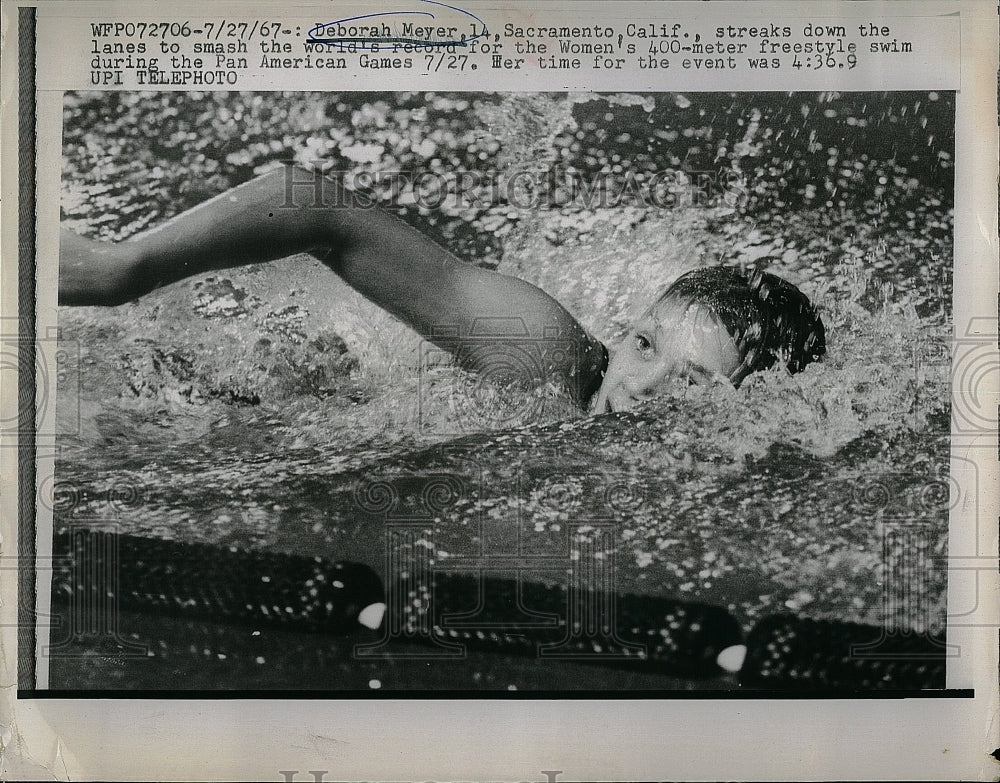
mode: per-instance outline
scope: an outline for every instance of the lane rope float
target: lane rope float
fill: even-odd
[[[378,575],[366,564],[292,555],[126,535],[110,531],[74,528],[53,538],[53,600],[72,606],[78,615],[98,606],[210,619],[217,622],[264,623],[292,626],[299,630],[345,633],[359,626],[380,627],[385,609],[383,585]]]
[[[782,614],[762,618],[745,637],[738,621],[722,607],[655,596],[570,589],[514,579],[454,573],[435,574],[426,589],[407,576],[390,580],[388,593],[377,573],[365,564],[127,535],[108,530],[74,527],[53,537],[53,601],[69,606],[71,614],[81,617],[99,607],[177,616],[191,624],[265,624],[319,633],[349,634],[365,628],[382,632],[384,642],[413,642],[552,660],[633,666],[691,679],[736,675],[740,688],[768,690],[917,690],[945,688],[946,648],[940,636]]]
[[[944,688],[948,647],[940,635],[844,622],[802,618],[789,614],[780,614],[767,617],[758,622],[748,635],[746,659],[739,673],[740,687],[760,689],[802,690],[919,690]]]
[[[436,575],[428,592],[406,579],[392,580],[387,600],[387,622],[396,624],[387,634],[405,640],[530,656],[544,660],[561,659],[572,662],[653,669],[662,673],[691,678],[702,678],[724,675],[744,642],[739,622],[721,607],[648,595],[622,594],[598,590],[567,590],[565,586],[550,586],[516,579],[452,573]]]

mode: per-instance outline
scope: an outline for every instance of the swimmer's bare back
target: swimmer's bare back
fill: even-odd
[[[317,173],[284,167],[251,180],[117,245],[92,241],[65,230],[61,234],[59,270],[59,304],[64,305],[115,305],[133,300],[157,288],[200,273],[278,259],[299,253],[311,253],[360,293],[406,323],[427,340],[452,353],[463,368],[489,374],[513,372],[528,383],[562,381],[583,405],[599,385],[606,363],[606,350],[553,298],[528,282],[464,263],[418,231],[385,211],[364,205],[332,179],[322,180],[322,190],[317,189]]]

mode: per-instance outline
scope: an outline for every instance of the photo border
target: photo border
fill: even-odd
[[[83,768],[94,770],[95,753],[111,754],[115,746],[115,732],[129,728],[137,738],[137,748],[144,761],[146,770],[152,769],[161,771],[171,779],[185,779],[176,776],[180,771],[176,765],[177,757],[165,749],[173,743],[183,742],[182,738],[197,725],[207,725],[203,722],[211,710],[200,711],[197,702],[179,704],[173,703],[173,714],[167,720],[162,713],[154,719],[146,718],[148,728],[140,728],[137,732],[135,724],[130,723],[123,710],[100,710],[101,703],[97,702],[87,705],[81,709],[78,703],[65,702],[54,696],[52,701],[48,703],[49,709],[42,710],[39,705],[30,704],[30,700],[19,705],[17,711],[18,729],[27,728],[34,743],[45,742],[53,737],[57,738],[57,743],[62,743],[62,762],[65,770],[71,770],[75,763],[72,759],[75,750],[79,753],[76,762],[83,761]],[[986,190],[982,187],[984,179],[989,180],[989,176],[984,177],[985,166],[970,159],[971,153],[966,154],[965,149],[974,148],[981,150],[990,148],[990,140],[984,139],[985,144],[975,145],[968,135],[980,133],[983,128],[989,128],[991,133],[996,134],[992,119],[996,109],[995,91],[986,88],[996,85],[990,82],[994,75],[983,63],[996,65],[996,45],[995,14],[986,13],[985,18],[990,20],[989,25],[984,22],[983,29],[970,32],[964,19],[962,28],[963,51],[962,91],[974,92],[982,104],[987,104],[985,96],[992,96],[993,102],[992,106],[980,105],[978,115],[974,118],[970,116],[972,106],[965,105],[966,111],[962,111],[963,101],[960,95],[956,108],[957,113],[956,142],[956,223],[955,232],[956,260],[955,271],[956,305],[963,300],[960,294],[959,278],[968,288],[969,269],[960,276],[958,259],[964,242],[969,242],[968,229],[978,223],[985,226],[992,225],[993,230],[992,235],[976,234],[975,229],[971,233],[975,238],[971,247],[978,249],[974,256],[980,260],[976,264],[979,270],[990,261],[990,252],[995,262],[996,245],[990,250],[983,246],[996,241],[996,222],[997,216],[994,208],[997,194],[990,189],[988,181]],[[959,747],[968,747],[968,743],[960,741],[962,731],[971,731],[971,736],[978,740],[981,735],[976,729],[981,729],[987,738],[991,737],[996,741],[996,727],[988,727],[974,723],[970,725],[969,721],[977,716],[989,714],[990,705],[995,709],[996,697],[982,693],[977,679],[984,675],[986,679],[983,688],[996,684],[996,643],[997,637],[995,623],[985,627],[979,626],[975,630],[966,629],[959,634],[972,650],[974,655],[985,656],[986,660],[976,661],[977,684],[974,695],[970,694],[968,689],[959,689],[959,699],[954,701],[946,699],[936,704],[946,705],[936,713],[929,715],[917,715],[912,708],[916,706],[914,702],[904,698],[894,705],[901,708],[894,714],[881,708],[891,706],[894,702],[865,702],[870,705],[877,704],[876,708],[867,711],[866,717],[892,721],[893,717],[903,717],[902,724],[907,730],[901,731],[899,725],[888,726],[881,737],[868,737],[869,742],[881,746],[885,744],[900,754],[909,753],[905,768],[923,774],[932,775],[939,770],[976,770],[980,774],[990,775],[986,759],[974,767],[965,762],[960,762],[964,766],[939,765],[928,762],[929,757],[927,752],[919,753],[918,749],[927,751],[923,744],[932,738],[925,735],[919,727],[928,730],[932,728],[927,722],[929,716],[936,721],[943,721],[943,725],[957,731],[950,741],[944,740],[948,752],[959,754]],[[426,743],[406,763],[411,766],[401,766],[397,760],[389,760],[385,766],[379,766],[379,777],[396,777],[414,776],[413,779],[426,777],[428,770],[441,770],[430,774],[435,774],[441,779],[452,779],[489,776],[501,779],[511,779],[528,775],[539,777],[546,774],[544,769],[536,769],[538,763],[526,770],[523,764],[528,763],[524,754],[512,753],[510,747],[486,736],[471,737],[463,727],[461,722],[457,722],[439,712],[438,717],[442,719],[442,726],[436,731],[419,731],[419,738],[456,736],[463,737],[468,744],[470,756],[475,756],[469,759],[453,751],[439,755],[433,752],[432,743]],[[266,725],[272,726],[273,730],[262,738],[258,736],[254,739],[263,739],[262,745],[265,752],[272,754],[267,763],[273,761],[281,763],[280,770],[288,770],[292,768],[283,760],[288,758],[288,748],[281,735],[281,725],[304,725],[303,720],[318,727],[304,736],[320,737],[311,748],[308,744],[299,747],[298,758],[308,759],[308,763],[299,766],[302,778],[306,780],[307,768],[318,770],[322,765],[322,759],[336,759],[345,763],[336,774],[338,780],[341,776],[352,777],[371,777],[370,766],[365,766],[372,760],[364,754],[360,755],[355,751],[345,752],[343,748],[335,752],[339,743],[352,741],[339,739],[334,728],[331,735],[316,733],[323,730],[324,724],[329,724],[329,714],[301,708],[312,706],[303,703],[287,705],[288,710],[279,710],[282,705],[273,703],[273,699],[269,698],[262,703],[249,702],[245,706],[260,709],[260,715],[255,717],[263,718]],[[665,763],[667,759],[662,748],[657,748],[650,757],[640,758],[640,753],[650,751],[657,735],[641,729],[644,720],[653,721],[656,725],[663,726],[663,713],[659,713],[655,710],[637,710],[632,719],[638,720],[633,727],[635,736],[625,736],[619,732],[615,732],[612,737],[618,741],[616,750],[625,754],[626,761],[618,761],[604,755],[596,756],[579,743],[579,736],[572,746],[579,755],[574,762],[578,764],[577,773],[567,772],[566,775],[605,776],[617,777],[631,775],[656,774],[658,769],[662,777],[662,767],[650,766],[649,761]],[[871,777],[871,769],[864,766],[863,759],[873,758],[860,753],[854,758],[849,754],[857,752],[854,742],[862,739],[866,736],[865,722],[861,721],[848,736],[831,736],[826,733],[827,722],[822,725],[798,725],[799,736],[814,753],[819,753],[823,759],[817,763],[815,771],[831,769],[835,763],[837,769],[846,777],[851,777],[860,771],[864,777]],[[995,556],[988,547],[981,548],[984,542],[996,542],[994,531],[980,530],[975,552],[970,555],[955,554],[967,550],[968,538],[960,539],[961,547],[953,548],[956,543],[956,531],[952,530],[949,545],[949,561],[953,563],[956,559],[964,558],[964,562],[972,561],[977,587],[981,576],[988,579],[988,588],[996,585],[996,565]],[[260,774],[262,768],[255,766],[248,766],[245,759],[237,759],[224,753],[216,755],[215,760],[203,758],[198,762],[200,766],[192,768],[200,771],[194,774],[219,773],[226,775]],[[801,754],[794,749],[772,746],[773,757],[754,769],[763,770],[765,775],[784,776],[798,768],[793,765],[801,758]],[[34,497],[35,473],[33,464],[29,483],[20,458],[27,446],[27,439],[18,441],[18,483],[21,490],[17,495],[19,509],[26,503],[32,507],[32,517],[34,512]],[[729,777],[734,770],[740,770],[740,776],[746,775],[746,767],[722,760],[720,764],[706,766],[704,759],[691,765],[691,759],[687,759],[687,766],[670,768],[678,770],[677,774],[681,776],[700,775],[702,770],[711,769],[716,775]],[[972,216],[962,218],[967,222],[965,235],[960,239],[958,222],[959,196],[963,179],[967,182],[970,178],[981,186],[975,189],[974,202],[976,208]],[[583,728],[582,735],[588,737],[593,741],[599,736],[606,736],[609,716],[613,720],[614,713],[597,707],[592,714],[579,721]],[[971,437],[961,445],[965,453],[997,455],[997,445],[994,432]],[[399,705],[398,713],[390,720],[395,724],[400,718],[403,722],[397,725],[399,733],[395,736],[406,738],[404,726],[414,726],[419,720],[419,713],[411,709],[421,706],[419,696],[416,701]],[[34,377],[33,334],[32,341],[26,350],[19,340],[19,352],[18,377],[23,380],[22,372],[30,377],[31,399],[34,399]],[[518,719],[517,711],[499,708],[491,721],[479,721],[479,728],[491,731],[491,726],[498,725],[512,727],[517,725]],[[561,748],[558,744],[558,732],[548,731],[540,731],[533,747],[537,754],[531,757],[533,761],[538,758],[537,753],[539,742],[542,750]],[[350,734],[354,737],[362,736],[365,730],[373,735],[377,731],[379,710],[368,710],[358,723],[359,733]],[[537,728],[541,725],[537,720],[540,716],[545,722],[546,716],[552,720],[556,728],[568,728],[565,714],[558,718],[559,712],[553,713],[548,704],[536,711],[532,724]],[[30,193],[25,193],[23,189],[27,180],[22,177],[18,183],[22,197],[19,205],[22,214],[35,214],[34,204],[35,192],[34,187],[29,187]],[[962,10],[970,21],[985,9],[989,11],[991,7],[985,3],[965,2],[960,5],[956,4],[947,7]],[[13,222],[11,218],[10,177],[4,177],[4,202],[3,207],[4,227],[9,228]],[[852,721],[850,713],[824,707],[831,724],[836,725],[843,725]],[[795,720],[794,712],[786,709],[789,705],[782,704],[776,707],[774,703],[766,703],[762,706],[769,707],[783,720]],[[29,406],[24,405],[23,400],[28,396],[24,385],[19,387],[20,402],[17,407],[18,422],[22,422]],[[28,256],[25,250],[26,244],[20,241],[18,245],[19,259],[29,258],[32,265],[30,282],[34,283],[34,247]],[[4,291],[4,305],[10,301],[11,286],[6,284],[11,280],[10,265],[6,265],[3,273]],[[122,762],[105,755],[103,761],[109,762],[105,768],[121,776],[124,769]],[[687,717],[703,724],[712,720],[711,714],[695,710],[686,711]],[[20,118],[19,135],[22,143],[18,145],[19,164],[23,165],[25,154],[23,149],[25,120],[23,113]],[[743,709],[748,716],[752,713],[759,715],[765,714],[753,710],[750,703],[742,703],[736,698],[731,708],[738,713]],[[28,277],[23,264],[17,266],[18,276],[18,299],[23,295],[21,288]],[[996,498],[992,497],[985,505],[985,513],[983,519],[993,520],[996,506]],[[7,657],[10,649],[7,643],[10,635],[6,633],[9,627],[4,629],[4,661],[5,671],[9,671],[11,660]],[[23,571],[27,568],[34,570],[33,565],[24,565],[24,549],[20,549],[21,554],[18,563],[18,581],[25,579]],[[209,719],[209,724],[226,716],[235,717],[241,713],[230,711],[215,712]],[[22,80],[18,87],[22,104],[26,102],[34,105],[25,88],[22,73]],[[995,596],[989,590],[986,597],[994,599],[989,607],[984,607],[983,611],[988,612],[990,617],[995,617]],[[5,173],[10,171],[9,161],[12,156],[9,148],[3,153]],[[19,327],[27,317],[27,307],[17,309]],[[11,120],[9,112],[4,115],[4,134],[8,137]],[[5,392],[3,403],[5,414],[12,408],[10,396]],[[955,328],[958,332],[964,324],[960,319],[957,306],[954,315]],[[19,614],[25,610],[23,603],[26,590],[20,593],[20,600],[16,602]],[[277,776],[285,774],[276,768],[274,773],[264,769],[264,774],[273,775],[270,779],[282,779]],[[973,704],[966,704],[970,709],[963,711],[951,708],[957,705],[965,704],[968,699],[972,699]],[[215,737],[235,740],[234,736],[221,730]],[[992,152],[987,155],[994,174],[996,167],[995,156]],[[25,48],[18,51],[19,61],[24,62],[28,60]],[[993,290],[989,292],[988,297],[994,297],[995,302],[996,281],[994,276],[990,283]],[[606,743],[597,745],[603,753],[612,753],[611,748]],[[996,466],[992,462],[986,462],[991,470],[990,477],[996,478]],[[34,244],[35,238],[34,221],[31,221],[30,242]],[[72,716],[75,727],[74,731],[67,731],[67,721]],[[4,83],[11,79],[11,68],[5,68]],[[1,456],[10,462],[10,449],[4,449]],[[676,716],[672,720],[668,720],[667,724],[679,729]],[[25,497],[24,486],[31,489],[29,502]],[[953,441],[952,469],[954,469],[956,447]],[[970,322],[964,334],[968,334],[976,327]],[[156,703],[150,703],[146,712],[157,709]],[[33,575],[28,584],[29,591],[34,586],[35,579]],[[10,47],[5,55],[5,64],[10,61]],[[921,7],[941,7],[933,4],[920,3]],[[989,54],[989,58],[975,57],[985,51]],[[356,704],[345,702],[345,707],[357,708]],[[89,750],[81,742],[92,742],[92,746]],[[20,232],[24,223],[23,216],[18,222]],[[971,282],[974,288],[982,283],[974,279]],[[399,694],[392,694],[390,698],[403,700]],[[682,729],[679,734],[688,737],[692,735]],[[34,311],[30,318],[30,327],[34,326]],[[770,738],[773,742],[780,736],[772,733]],[[982,337],[984,333],[980,330],[975,332],[976,337]],[[33,428],[29,426],[28,430],[31,434],[33,451]],[[558,765],[547,765],[546,770],[552,770]],[[949,608],[952,602],[951,590],[949,587]],[[108,701],[103,707],[112,707],[113,701]],[[878,748],[869,746],[868,752],[877,751]],[[988,209],[985,213],[980,210],[984,203]],[[23,528],[19,528],[18,536],[24,536]],[[493,703],[498,706],[504,704],[501,699]],[[977,76],[973,84],[968,83],[972,76]],[[994,336],[996,324],[995,319],[992,323]],[[32,209],[28,211],[26,204],[32,203]],[[487,699],[493,699],[493,694],[483,696]],[[34,117],[30,125],[26,127],[34,128]],[[950,627],[949,632],[949,641],[953,640]],[[33,309],[34,299],[32,295],[30,305]],[[708,702],[708,706],[713,706],[718,702]],[[150,730],[154,725],[158,727],[155,732]],[[916,735],[912,736],[911,729],[916,729]],[[885,11],[892,12],[896,10],[890,7]],[[34,530],[30,541],[34,544]],[[808,695],[802,700],[812,701]],[[942,742],[934,742],[935,749]],[[989,200],[985,197],[984,192],[990,194]],[[14,5],[4,7],[5,12]],[[5,250],[5,258],[9,250],[9,245]],[[958,172],[959,168],[963,170],[962,177]],[[313,759],[320,759],[314,766]],[[769,733],[765,726],[764,736]],[[702,701],[700,693],[696,700]],[[10,445],[8,436],[5,445]],[[34,90],[29,91],[33,99]],[[33,415],[29,415],[29,420],[33,420]],[[85,725],[76,721],[86,721]],[[216,722],[216,732],[220,728]],[[3,744],[10,745],[6,739]],[[5,535],[5,541],[11,539]],[[838,706],[843,706],[838,699]],[[423,771],[414,772],[415,768]],[[566,698],[562,693],[560,699]],[[627,756],[630,752],[636,755]],[[53,769],[52,765],[45,768]],[[19,330],[19,336],[24,335]],[[6,524],[4,530],[5,534],[7,530]],[[917,705],[923,700],[917,700]],[[818,702],[817,707],[824,702]],[[161,734],[160,729],[166,729]],[[65,736],[65,741],[59,738]],[[897,767],[896,774],[900,774]],[[712,761],[721,761],[717,758]],[[29,607],[28,611],[34,611]]]

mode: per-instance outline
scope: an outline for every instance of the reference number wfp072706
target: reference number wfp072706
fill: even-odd
[[[896,38],[889,23],[716,25],[673,22],[636,22],[574,26],[525,26],[507,23],[491,28],[470,22],[466,27],[391,23],[387,21],[319,23],[309,26],[272,20],[232,21],[221,19],[167,22],[91,22],[90,84],[103,87],[174,85],[230,88],[239,86],[245,74],[271,70],[402,71],[426,73],[442,71],[591,70],[721,70],[747,74],[788,70],[851,70],[869,60],[914,52],[913,42]]]

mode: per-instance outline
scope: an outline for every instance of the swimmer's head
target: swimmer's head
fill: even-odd
[[[692,270],[675,281],[652,307],[633,324],[611,360],[595,404],[595,412],[627,409],[662,392],[668,385],[679,380],[704,384],[723,379],[737,386],[751,373],[767,369],[779,361],[793,374],[825,353],[824,325],[805,295],[791,284],[770,273],[755,271],[747,275],[722,266]]]

